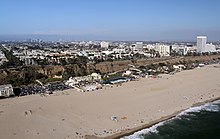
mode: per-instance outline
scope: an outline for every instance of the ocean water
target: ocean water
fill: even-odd
[[[123,139],[220,139],[220,100],[214,102],[208,103],[204,105],[196,107],[193,107],[184,111],[178,115],[176,117],[166,121],[164,121],[146,129],[144,129],[129,136],[123,137]]]

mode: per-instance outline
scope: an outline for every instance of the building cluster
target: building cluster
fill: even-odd
[[[201,53],[210,52],[216,52],[216,46],[211,43],[208,44],[207,41],[207,37],[205,36],[197,36],[197,52]]]
[[[41,40],[33,41],[33,40],[25,42],[13,43],[2,43],[1,45],[8,50],[12,51],[14,56],[20,59],[26,65],[34,65],[39,64],[39,62],[46,64],[57,64],[68,63],[73,59],[79,57],[85,57],[92,62],[98,62],[120,60],[130,60],[140,58],[168,57],[171,56],[186,55],[190,53],[197,53],[214,52],[219,51],[219,44],[215,44],[215,45],[211,43],[207,44],[207,36],[197,36],[197,43],[183,43],[151,42],[118,42],[96,41],[90,41],[68,42],[50,42],[46,43]],[[0,65],[8,60],[0,50]]]
[[[151,42],[143,42],[139,41],[135,42],[119,42],[97,41],[90,41],[68,42],[44,42],[41,40],[30,40],[23,42],[4,42],[0,43],[0,66],[5,62],[10,61],[8,54],[5,55],[5,50],[11,53],[26,65],[62,65],[75,64],[83,61],[77,61],[79,57],[86,58],[87,62],[93,62],[93,63],[106,61],[127,60],[131,60],[145,58],[167,57],[176,56],[182,56],[190,54],[198,54],[207,53],[220,52],[220,44],[216,43],[207,43],[207,36],[197,36],[197,43],[185,43]],[[101,75],[97,73],[93,73],[90,75],[78,77],[70,77],[68,81],[52,83],[45,85],[40,84],[35,86],[25,87],[21,87],[18,94],[21,96],[26,95],[37,94],[59,90],[63,90],[71,88],[74,88],[80,91],[92,91],[98,89],[102,89],[103,84],[120,84],[124,82],[130,81],[142,77],[153,77],[154,79],[156,73],[164,73],[168,74],[186,69],[186,65],[180,65],[175,65],[169,66],[163,65],[156,68],[140,69],[137,68],[133,65],[127,70],[121,72],[119,77],[107,77],[107,80],[104,80],[105,76],[101,76]],[[14,95],[12,85],[0,85],[0,97],[8,97]],[[55,78],[62,78],[62,76],[55,76]]]
[[[143,42],[138,42],[130,45],[128,44],[121,44],[117,46],[112,46],[110,47],[108,42],[101,42],[99,46],[97,47],[87,47],[85,46],[83,47],[79,45],[76,47],[71,47],[71,45],[67,47],[63,47],[62,45],[59,47],[48,47],[46,46],[38,48],[31,47],[25,46],[26,47],[21,46],[9,47],[13,50],[13,55],[20,59],[20,60],[24,62],[25,65],[33,65],[38,64],[38,61],[45,61],[49,64],[60,64],[62,59],[66,61],[69,59],[73,59],[79,56],[87,57],[88,59],[92,61],[97,60],[103,61],[114,60],[129,60],[133,58],[133,56],[137,55],[141,55],[141,58],[145,57],[146,58],[160,56],[170,56],[170,47],[169,45],[161,44],[153,44],[151,45],[143,44]],[[0,52],[0,64],[7,61],[7,59],[2,52],[1,54]]]
[[[8,61],[8,60],[3,52],[0,50],[0,65],[4,64],[3,63]]]

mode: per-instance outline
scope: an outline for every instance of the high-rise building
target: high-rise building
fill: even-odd
[[[103,40],[100,44],[102,49],[103,48],[108,49],[109,45],[109,42],[105,42]]]
[[[206,52],[215,52],[216,50],[215,44],[214,46],[211,42],[211,44],[207,44],[207,37],[205,36],[197,36],[197,52],[201,53]]]
[[[207,37],[205,36],[197,36],[197,52],[202,53],[202,52],[206,52],[206,47]]]

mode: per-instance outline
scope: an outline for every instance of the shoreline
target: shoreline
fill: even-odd
[[[85,139],[117,139],[127,136],[134,134],[136,132],[140,131],[144,129],[149,128],[155,125],[164,121],[166,121],[176,117],[177,116],[182,112],[190,108],[204,105],[208,103],[214,102],[215,101],[220,100],[220,97],[216,97],[218,98],[213,98],[209,100],[205,100],[204,102],[198,102],[194,104],[190,107],[179,111],[177,111],[167,116],[161,117],[160,119],[152,121],[146,124],[144,124],[142,125],[128,130],[122,131],[119,133],[114,134],[106,137],[100,137],[93,135],[85,135]]]

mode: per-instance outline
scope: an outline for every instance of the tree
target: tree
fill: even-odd
[[[76,76],[76,72],[74,66],[76,65],[71,65],[63,67],[65,68],[65,70],[63,74],[63,78],[66,79],[70,78],[68,77],[72,77]]]
[[[60,62],[62,66],[63,66],[67,65],[67,62],[65,58],[61,58],[63,59],[59,59]]]
[[[15,67],[23,65],[23,62],[19,60],[16,56],[13,55],[13,51],[11,50],[12,51],[5,50],[7,49],[2,48],[2,51],[5,55],[8,60],[8,62],[5,62],[2,66],[2,68]]]
[[[68,58],[67,61],[68,64],[76,64],[77,63],[77,59],[75,58]]]

